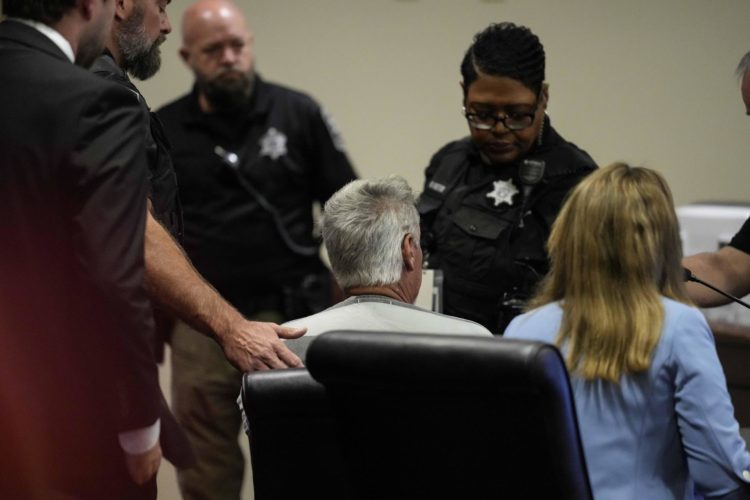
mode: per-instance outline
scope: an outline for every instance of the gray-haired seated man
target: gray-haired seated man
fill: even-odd
[[[425,310],[414,305],[422,280],[422,251],[420,245],[420,222],[412,190],[403,178],[395,176],[385,178],[353,181],[336,192],[325,204],[322,219],[322,235],[334,276],[347,297],[344,301],[316,314],[285,323],[285,326],[305,326],[309,330],[305,336],[285,342],[287,346],[304,360],[307,347],[314,337],[325,332],[335,330],[376,331],[491,336],[491,332],[478,323]]]

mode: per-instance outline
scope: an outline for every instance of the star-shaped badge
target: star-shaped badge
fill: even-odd
[[[514,195],[519,193],[519,191],[513,183],[512,180],[498,180],[493,182],[494,189],[485,195],[486,197],[494,199],[494,206],[496,207],[503,203],[510,205],[512,205],[512,199]]]
[[[268,156],[272,159],[275,160],[287,153],[287,149],[286,145],[287,141],[287,137],[276,129],[271,127],[260,140],[259,142],[261,149],[260,156]]]

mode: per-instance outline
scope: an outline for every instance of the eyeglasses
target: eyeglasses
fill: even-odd
[[[533,112],[520,112],[512,111],[502,114],[486,111],[467,111],[465,107],[462,108],[462,112],[471,127],[480,130],[492,130],[496,127],[498,122],[501,122],[506,129],[513,131],[517,131],[527,128],[533,124],[540,100],[538,98]]]

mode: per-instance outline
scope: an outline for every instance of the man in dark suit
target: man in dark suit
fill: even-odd
[[[64,498],[105,499],[156,498],[154,477],[160,462],[160,394],[156,367],[148,341],[153,329],[152,311],[144,289],[144,236],[147,191],[142,113],[134,93],[104,81],[79,66],[88,66],[101,51],[114,16],[114,0],[2,0],[3,13],[8,17],[0,26],[0,287],[0,498]]]

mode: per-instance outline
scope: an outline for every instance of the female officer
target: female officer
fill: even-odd
[[[588,154],[562,138],[553,128],[545,112],[549,96],[545,75],[545,53],[540,41],[528,28],[510,23],[492,24],[476,35],[461,64],[464,114],[471,136],[447,144],[433,156],[427,169],[424,189],[418,204],[422,222],[422,243],[427,267],[444,270],[444,312],[478,322],[499,335],[511,319],[520,312],[535,286],[548,269],[545,245],[552,224],[568,191],[596,167]]]

